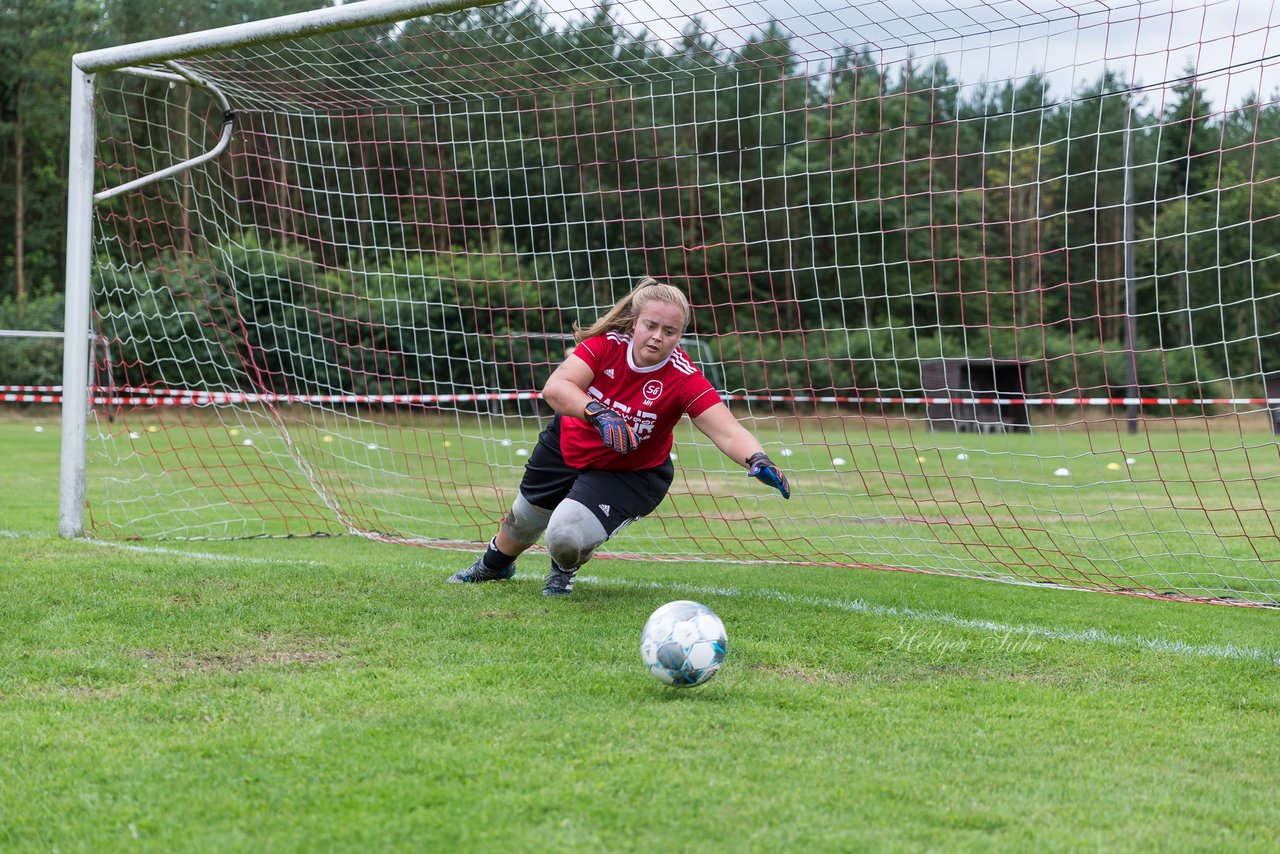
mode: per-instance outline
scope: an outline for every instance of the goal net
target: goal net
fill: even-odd
[[[793,482],[792,501],[752,481],[685,421],[676,435],[677,479],[665,504],[607,545],[613,555],[890,568],[1160,596],[1265,604],[1280,603],[1280,63],[1275,9],[1247,2],[929,2],[896,10],[881,2],[690,4],[622,0],[578,10],[514,2],[333,31],[299,25],[220,47],[177,41],[168,55],[95,68],[96,170],[91,260],[92,358],[85,528],[95,537],[212,538],[353,534],[391,541],[472,547],[487,540],[514,496],[524,462],[550,412],[537,391],[567,350],[574,321],[586,325],[647,274],[684,288],[695,310],[685,347]]]

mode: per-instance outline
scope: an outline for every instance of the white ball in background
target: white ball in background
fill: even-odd
[[[678,455],[673,451],[669,453],[669,456],[672,461],[677,461],[678,459]]]
[[[528,455],[528,450],[521,448],[516,450],[516,456],[523,457]]]
[[[783,448],[780,452],[781,456],[788,457],[792,455],[792,450],[788,448]]]
[[[370,443],[368,444],[367,445],[367,449],[372,450],[378,450],[378,445],[375,443]]]
[[[968,454],[963,452],[956,455],[956,460],[963,461],[968,460]]]
[[[326,443],[330,443],[334,440],[332,436],[327,434],[322,437],[322,441]]]
[[[38,433],[42,433],[44,431],[44,427],[40,425],[36,425],[33,430]]]
[[[1126,464],[1131,466],[1136,464],[1136,459],[1131,457],[1127,458],[1126,459]]]
[[[1065,467],[1061,467],[1055,470],[1054,475],[1060,477],[1065,477],[1070,476],[1070,471]]]
[[[140,438],[140,434],[136,432],[129,432],[129,438],[135,440]]]
[[[254,444],[252,439],[247,438],[242,441],[242,445],[247,446],[251,446]]]
[[[511,444],[511,440],[507,439],[500,440],[500,445],[504,447],[509,447]]]
[[[833,466],[841,466],[846,465],[846,460],[841,457],[834,457],[832,461]]]

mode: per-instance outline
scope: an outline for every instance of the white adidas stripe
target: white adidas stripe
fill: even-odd
[[[688,358],[683,352],[678,349],[672,352],[671,360],[671,364],[678,370],[687,375],[691,375],[697,372],[697,368]]]

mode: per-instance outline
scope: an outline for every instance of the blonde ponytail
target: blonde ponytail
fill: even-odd
[[[622,298],[607,312],[585,329],[574,323],[574,335],[576,343],[608,332],[631,333],[640,314],[650,302],[659,301],[674,305],[681,309],[684,319],[682,332],[687,329],[691,319],[691,309],[687,298],[678,288],[647,276],[638,281],[632,290]]]

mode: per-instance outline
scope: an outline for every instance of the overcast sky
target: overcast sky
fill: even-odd
[[[723,45],[736,46],[760,30],[759,23],[774,18],[795,35],[796,51],[814,62],[813,71],[841,45],[870,45],[882,62],[898,63],[907,55],[944,57],[953,76],[966,85],[1024,76],[1034,70],[1046,72],[1058,99],[1096,80],[1106,66],[1147,89],[1146,104],[1158,109],[1167,95],[1159,83],[1181,77],[1188,65],[1197,68],[1214,110],[1237,105],[1251,92],[1260,92],[1264,101],[1274,100],[1280,83],[1280,0],[905,0],[614,0],[613,17],[633,31],[642,26],[657,38],[675,43],[693,16]],[[542,6],[565,19],[581,16],[577,9],[591,8],[590,0],[540,0]]]

